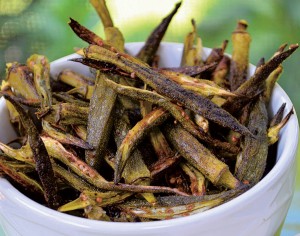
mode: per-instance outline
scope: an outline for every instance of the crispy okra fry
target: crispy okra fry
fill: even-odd
[[[94,150],[87,150],[85,153],[85,159],[87,163],[93,167],[98,168],[101,163],[106,147],[107,143],[109,139],[112,128],[113,122],[113,116],[112,116],[114,108],[117,95],[115,91],[107,86],[104,80],[105,74],[98,73],[95,88],[92,97],[90,101],[88,121],[87,128],[87,137],[86,141],[92,146],[93,146]]]
[[[20,95],[26,99],[37,102],[39,102],[39,96],[37,91],[34,85],[33,74],[29,67],[28,66],[16,63],[14,63],[7,69],[7,73],[6,80],[10,86],[14,89],[16,94]]]
[[[70,18],[70,22],[68,23],[71,28],[78,37],[90,44],[101,45],[105,44],[104,43],[103,39],[85,27],[81,25],[76,21],[74,19]]]
[[[132,151],[132,153],[122,173],[122,177],[123,177],[126,183],[131,184],[150,185],[150,172],[143,159],[142,154],[138,148]],[[123,141],[128,133],[132,127],[128,116],[124,108],[118,105],[115,113],[114,130],[114,138],[118,149],[120,147]],[[156,202],[156,198],[154,197],[153,193],[143,193],[142,195],[147,201],[152,203]],[[110,164],[114,170],[116,170],[116,160],[114,156],[114,162]]]
[[[117,91],[117,93],[128,96],[134,99],[145,100],[158,105],[169,111],[172,116],[179,122],[181,123],[183,127],[191,133],[191,134],[207,143],[211,146],[221,149],[223,149],[231,153],[237,153],[239,150],[239,148],[230,144],[225,142],[221,142],[220,140],[214,139],[203,131],[201,128],[196,126],[188,117],[184,111],[183,108],[171,102],[170,99],[164,97],[156,93],[149,91],[121,85],[114,82],[110,80],[105,79],[105,82],[112,88]]]
[[[232,96],[236,96],[235,94],[219,86],[214,82],[210,80],[202,79],[198,79],[176,72],[164,70],[160,70],[160,73],[165,75],[170,79],[175,82],[179,84],[184,88],[195,92],[203,96],[204,97],[209,97],[214,95],[228,97]]]
[[[59,200],[57,193],[57,186],[56,181],[49,156],[46,149],[44,144],[34,123],[32,119],[19,104],[15,101],[13,96],[4,95],[5,99],[9,100],[14,106],[20,115],[21,120],[23,125],[27,132],[28,137],[28,141],[31,148],[36,165],[36,169],[44,190],[44,196],[46,201],[50,208],[56,208],[58,204]]]
[[[242,108],[241,114],[239,116],[239,120],[241,124],[246,125],[248,123],[249,115],[252,109],[253,105],[251,102],[250,102]],[[234,145],[238,145],[239,147],[241,137],[242,137],[240,133],[230,130],[228,136],[227,134],[227,138],[228,142]]]
[[[266,80],[266,88],[264,92],[263,91],[263,96],[265,100],[266,104],[268,104],[271,98],[272,92],[275,85],[283,71],[283,69],[282,65],[279,65],[268,77]]]
[[[113,27],[113,22],[111,18],[110,14],[106,5],[106,1],[104,0],[89,0],[91,4],[92,4],[100,18],[101,18],[102,23],[106,29],[108,27]]]
[[[210,120],[217,123],[222,126],[226,127],[246,135],[252,135],[247,128],[243,126],[232,116],[230,114],[213,103],[210,100],[183,88],[165,76],[138,62],[127,57],[126,54],[115,53],[97,45],[91,45],[84,50],[85,55],[87,58],[113,64],[128,73],[133,73],[151,87],[161,94],[183,105],[196,113],[201,115]]]
[[[220,62],[224,55],[224,53],[228,43],[228,40],[224,40],[221,46],[222,47],[213,48],[207,58],[205,62],[205,64],[210,64],[215,62],[218,63]]]
[[[92,149],[92,146],[86,142],[81,139],[74,136],[70,134],[56,128],[50,125],[47,121],[43,120],[42,122],[43,132],[44,133],[60,142],[60,143],[65,144],[67,144],[83,148],[84,149]]]
[[[154,151],[157,157],[158,160],[163,159],[172,155],[172,151],[164,136],[158,127],[154,127],[148,135]],[[147,101],[140,101],[140,111],[143,118],[145,118],[152,110],[152,103]],[[144,89],[148,89],[146,85],[144,85]],[[150,176],[150,171],[149,173],[149,178]]]
[[[15,128],[18,133],[18,135],[23,136],[24,136],[26,132],[25,131],[23,127],[21,122],[19,113],[18,113],[13,105],[7,100],[5,101],[9,114],[9,118],[11,123]]]
[[[155,53],[156,53],[162,39],[173,17],[174,16],[181,5],[181,1],[175,5],[175,7],[171,13],[166,16],[161,22],[153,31],[150,35],[142,48],[137,55],[137,59],[138,58],[143,61],[150,65],[152,65],[154,59]]]
[[[17,96],[15,96],[15,99],[19,104],[24,105],[29,107],[38,108],[40,107],[40,100],[34,99],[27,99],[21,96],[18,96],[18,93],[17,93],[15,89],[14,92],[11,90],[7,90],[0,92],[3,94],[12,95],[16,95],[16,92],[17,94]],[[6,101],[7,103],[9,102],[7,101]]]
[[[158,127],[154,127],[149,134],[149,137],[154,150],[158,160],[163,159],[174,156],[174,154],[168,143],[166,139]],[[142,113],[143,117],[144,117],[151,112],[151,110],[146,108]],[[149,102],[141,101],[141,103],[147,103]],[[151,104],[150,105],[152,108]]]
[[[158,127],[156,127],[152,129],[152,130],[149,134],[150,141],[151,143],[158,160],[160,160],[168,158],[174,156],[173,152],[161,131]],[[152,103],[147,101],[140,101],[140,105],[141,115],[144,117],[152,111]],[[147,87],[145,84],[144,88],[146,89]],[[164,166],[167,167],[167,166],[168,165]]]
[[[87,133],[87,131],[86,126],[82,125],[74,125],[72,126],[74,130],[78,137],[79,137],[83,140],[86,141]]]
[[[261,93],[263,89],[261,87],[265,85],[265,81],[273,71],[299,47],[298,44],[292,44],[287,50],[274,55],[271,59],[261,66],[256,70],[253,76],[245,82],[237,89],[235,93],[240,96],[235,97],[231,97],[227,99],[226,103],[221,106],[228,111],[232,114],[237,113],[241,108],[258,94]]]
[[[117,183],[119,182],[122,174],[122,172],[128,159],[129,158],[132,151],[137,145],[140,140],[146,135],[149,130],[156,126],[161,124],[162,123],[169,117],[169,113],[164,110],[165,109],[159,108],[155,110],[154,110],[148,114],[131,129],[126,136],[122,142],[122,143],[118,149],[115,160],[116,165],[116,169],[114,175],[114,182]]]
[[[111,132],[113,123],[112,114],[114,110],[115,103],[117,95],[115,91],[105,85],[103,81],[104,76],[108,76],[111,80],[112,76],[105,75],[100,72],[98,72],[95,88],[90,103],[90,108],[88,124],[87,131],[87,141],[94,146],[95,150],[93,151],[86,151],[85,156],[86,161],[92,166],[99,166],[104,154],[109,137],[109,135]],[[106,5],[106,0],[90,0],[90,1],[96,10],[101,19],[103,23],[106,37],[106,41],[117,49],[122,52],[124,51],[124,39],[122,34],[118,28],[114,27],[109,11]]]
[[[217,64],[218,63],[214,62],[213,63],[205,65],[188,66],[176,67],[175,67],[158,68],[157,71],[163,70],[176,72],[184,74],[192,77],[199,76],[201,77],[201,74],[204,73],[214,71],[212,70],[216,69]]]
[[[116,185],[112,183],[107,181],[94,169],[78,157],[72,152],[67,150],[57,141],[49,137],[42,136],[43,141],[48,151],[50,156],[62,162],[66,165],[72,170],[79,176],[89,183],[97,188],[104,190],[119,191],[123,191],[141,193],[146,193],[150,192],[157,193],[171,193],[181,195],[186,195],[186,194],[176,189],[166,187],[156,186],[144,186],[140,185],[120,184]]]
[[[269,127],[272,127],[279,124],[282,120],[283,118],[284,112],[286,105],[286,103],[283,103],[277,111],[275,115],[272,118],[269,123]]]
[[[20,148],[18,149],[11,148],[11,147],[1,142],[0,143],[0,150],[8,156],[13,159],[33,165],[35,162],[33,158],[33,154],[29,144],[28,142]]]
[[[84,215],[89,219],[96,220],[107,221],[111,221],[111,218],[107,215],[105,210],[101,207],[95,206],[91,206],[93,207],[86,207],[84,210]]]
[[[268,141],[269,145],[271,145],[277,142],[279,138],[279,133],[282,128],[283,128],[290,118],[293,113],[294,115],[294,111],[292,107],[290,111],[282,120],[282,121],[272,126],[268,129]]]
[[[1,153],[0,156],[0,170],[2,170],[5,174],[9,176],[15,181],[21,185],[22,185],[24,189],[31,191],[31,192],[39,194],[40,196],[44,196],[45,194],[43,189],[39,183],[35,180],[31,178],[25,173],[21,171],[19,171],[14,168],[9,164],[12,161],[7,161],[3,160],[2,155]]]
[[[158,197],[158,203],[154,206],[150,205],[144,201],[134,200],[118,205],[121,208],[126,211],[141,217],[155,219],[167,219],[176,218],[184,216],[190,215],[210,209],[230,200],[238,196],[247,190],[249,186],[243,186],[236,189],[226,191],[216,194],[200,196],[188,196],[184,197],[180,196],[174,196]]]
[[[151,178],[157,178],[158,176],[169,168],[175,165],[180,161],[181,157],[181,156],[176,153],[172,154],[174,155],[168,156],[164,156],[163,158],[159,159],[149,167],[151,173]]]
[[[189,133],[184,129],[180,125],[172,126],[168,124],[164,126],[165,134],[170,142],[174,147],[187,161],[189,163],[198,170],[210,181],[215,185],[220,185],[231,189],[236,188],[242,184],[231,174],[229,169],[227,165],[221,161],[216,158],[211,152]],[[224,182],[225,176],[226,178]]]
[[[212,74],[212,81],[223,88],[227,88],[228,86],[228,82],[226,78],[227,74],[229,73],[230,65],[230,59],[228,56],[224,55],[220,62],[218,64],[216,68]]]
[[[3,153],[0,152],[0,160],[2,157],[2,160],[0,161],[4,162],[4,165],[8,165],[9,167],[14,169],[15,171],[24,173],[25,174],[29,173],[33,173],[35,170],[34,166],[30,164],[18,161],[19,160],[14,160],[10,157],[9,157]]]
[[[59,160],[66,165],[79,176],[86,179],[93,179],[100,182],[107,182],[98,172],[82,160],[72,152],[68,150],[58,141],[50,137],[46,136],[41,137],[50,156],[58,160]]]
[[[152,32],[148,38],[146,42],[137,55],[138,58],[143,61],[150,65],[152,65],[157,51],[161,41],[173,17],[181,5],[181,2],[176,4],[172,12],[165,17],[160,23]],[[155,128],[150,134],[150,140],[155,151],[158,156],[158,159],[162,158],[165,156],[167,157],[172,156],[172,151],[169,146],[164,136],[158,128]],[[152,104],[146,101],[141,101],[140,104],[142,116],[144,117],[151,112],[152,108]],[[145,85],[145,89],[148,87]]]
[[[70,103],[74,104],[78,106],[84,107],[88,107],[89,105],[89,103],[87,101],[81,100],[68,93],[64,92],[54,92],[52,95],[53,98],[57,100],[52,103],[56,104],[60,102],[65,103]]]
[[[74,200],[58,208],[59,211],[64,212],[73,210],[87,208],[85,207],[91,206],[95,206],[102,207],[114,204],[116,204],[123,201],[127,198],[133,195],[131,194],[133,193],[123,192],[125,193],[115,192],[102,192],[98,191],[84,190],[77,199]]]
[[[52,94],[50,84],[50,64],[48,60],[45,56],[36,54],[32,54],[27,60],[27,63],[28,67],[32,70],[34,75],[33,75],[35,87],[38,93],[41,104],[40,111],[38,111],[38,114],[43,115],[43,113],[48,112],[52,104]]]
[[[268,139],[267,134],[268,116],[265,102],[264,102],[262,97],[260,96],[256,102],[249,116],[249,121],[247,126],[252,133],[256,135],[256,138],[245,137],[241,145],[243,147],[241,152],[238,156],[235,168],[235,174],[240,181],[244,182],[244,181],[248,182],[252,184],[256,184],[262,177],[265,170],[267,157],[268,153]]]
[[[106,41],[108,42],[119,50],[124,52],[124,39],[122,34],[118,28],[114,26],[113,22],[112,20],[108,9],[105,0],[90,0],[90,2],[94,7],[98,14],[101,19],[104,29]]]
[[[71,125],[86,125],[88,120],[88,115],[89,107],[82,107],[75,104],[69,103],[60,103],[51,106],[50,112],[49,112],[42,118],[52,124]]]
[[[249,50],[251,41],[251,37],[247,31],[248,23],[244,20],[239,20],[237,24],[237,26],[235,30],[232,34],[232,42],[233,48],[231,61],[230,68],[230,74],[229,79],[230,83],[231,91],[235,91],[241,84],[245,82],[247,78],[249,59]]]
[[[190,188],[193,196],[200,196],[205,195],[206,191],[206,181],[204,175],[197,169],[188,163],[181,162],[180,165],[183,171],[189,176],[190,180]]]
[[[69,185],[75,189],[81,192],[85,190],[91,190],[89,191],[95,190],[95,187],[90,184],[71,171],[66,169],[62,167],[58,164],[56,162],[52,162],[53,169],[55,173],[56,176],[58,176],[63,179]]]
[[[191,21],[193,29],[191,33],[190,31],[185,38],[184,43],[183,51],[181,61],[181,66],[193,66],[201,64],[202,60],[202,54],[201,56],[202,50],[202,42],[200,37],[198,37],[197,32],[197,28],[196,23],[193,18]]]
[[[95,82],[94,80],[84,76],[71,70],[67,69],[65,69],[58,74],[57,80],[67,84],[75,88],[74,92],[75,92],[83,96],[84,98],[89,99],[91,98],[94,88]]]
[[[106,27],[108,28],[104,28],[106,41],[113,46],[119,50],[123,52],[125,50],[124,45],[125,45],[124,42],[125,41],[122,34],[118,28],[116,27]]]

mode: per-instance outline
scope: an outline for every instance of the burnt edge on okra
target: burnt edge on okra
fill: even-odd
[[[25,64],[14,62],[7,64],[7,76],[1,86],[1,95],[5,98],[11,121],[20,137],[12,142],[20,147],[0,142],[0,175],[8,180],[21,191],[38,202],[61,212],[96,220],[122,222],[143,222],[181,217],[208,210],[233,199],[246,191],[259,182],[270,170],[275,163],[276,149],[280,130],[286,124],[293,113],[293,108],[284,117],[285,103],[272,118],[268,117],[267,110],[274,85],[282,73],[282,63],[297,49],[299,45],[282,45],[268,61],[260,60],[253,75],[247,79],[251,38],[247,30],[248,23],[241,19],[232,33],[233,52],[231,57],[224,54],[229,40],[225,40],[220,47],[213,48],[207,59],[202,57],[202,44],[197,32],[196,22],[192,20],[192,31],[185,36],[181,64],[178,68],[158,68],[157,49],[181,3],[176,4],[174,8],[152,32],[136,56],[126,54],[122,33],[114,25],[104,0],[90,0],[101,19],[105,30],[105,40],[70,17],[69,25],[78,37],[89,44],[76,52],[82,56],[71,60],[90,67],[93,76],[87,77],[68,69],[61,71],[57,78],[50,77],[50,64],[46,56],[35,54],[29,57]]]

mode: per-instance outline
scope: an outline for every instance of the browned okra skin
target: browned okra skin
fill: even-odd
[[[142,185],[150,185],[150,172],[147,166],[144,161],[143,156],[139,149],[137,148],[132,151],[129,159],[126,164],[122,173],[122,177],[123,177],[126,183],[132,183]],[[122,107],[117,104],[115,115],[114,126],[114,138],[118,149],[120,147],[126,136],[130,130],[131,126],[128,115],[123,107]],[[151,193],[143,193],[142,195],[147,201],[152,203],[156,202],[155,196]],[[115,161],[114,171],[116,171],[117,161]]]
[[[46,121],[42,120],[43,133],[45,133],[49,136],[55,139],[61,143],[63,144],[67,144],[83,148],[84,149],[92,149],[92,146],[90,145],[86,142],[81,139],[66,132],[58,129],[52,126]]]
[[[191,120],[186,118],[183,108],[173,103],[168,99],[156,93],[146,90],[138,89],[133,87],[121,85],[114,82],[110,80],[105,80],[108,85],[119,93],[130,97],[134,99],[144,100],[158,105],[169,111],[175,119],[179,121],[185,129],[189,131],[193,135],[211,146],[219,149],[223,149],[231,153],[238,153],[239,148],[228,143],[215,139],[208,135],[199,127],[197,128]]]
[[[111,18],[110,14],[106,5],[106,1],[104,0],[89,0],[91,4],[92,4],[100,18],[105,28],[109,27],[113,27],[113,22]]]
[[[165,125],[164,128],[166,136],[170,142],[176,149],[191,165],[197,169],[209,180],[216,185],[220,184],[221,185],[232,189],[240,186],[240,182],[231,174],[227,165],[221,161],[216,158],[211,152],[194,138],[191,134],[186,131],[179,125],[173,126],[169,125]]]
[[[164,70],[176,72],[184,74],[193,77],[198,76],[202,77],[201,76],[202,73],[214,71],[216,69],[217,63],[215,62],[210,63],[212,64],[202,65],[189,66],[175,67],[169,67],[156,69],[159,71]]]
[[[285,51],[279,53],[275,55],[267,62],[261,66],[257,68],[253,76],[245,82],[237,89],[235,93],[240,96],[235,97],[231,97],[227,99],[226,103],[222,105],[222,109],[223,108],[228,111],[232,114],[238,113],[244,105],[248,103],[254,97],[262,91],[261,87],[265,85],[264,83],[271,73],[300,46],[297,44],[293,44]]]
[[[57,186],[56,181],[49,156],[45,147],[45,146],[33,121],[31,118],[19,104],[14,100],[13,96],[9,96],[5,94],[4,97],[12,103],[20,115],[21,121],[27,132],[28,136],[28,141],[32,150],[36,165],[37,172],[41,181],[44,191],[44,196],[46,201],[50,208],[56,208],[59,204],[59,198],[57,192]]]
[[[122,70],[130,74],[133,73],[159,93],[166,96],[175,101],[183,105],[196,113],[201,115],[210,120],[215,122],[224,127],[226,127],[245,135],[252,135],[247,128],[242,125],[232,116],[227,112],[216,105],[208,99],[201,96],[195,93],[185,89],[171,80],[167,77],[153,70],[149,67],[128,55],[120,53],[116,53],[95,45],[91,45],[84,50],[85,55],[87,58],[113,64]]]
[[[286,107],[286,103],[283,103],[277,111],[276,113],[270,121],[269,123],[269,127],[272,127],[278,124],[279,124],[283,117],[285,108]]]
[[[98,168],[101,163],[110,135],[112,128],[113,122],[113,118],[112,116],[117,95],[114,90],[105,85],[104,80],[104,74],[99,74],[97,80],[93,94],[90,102],[89,111],[87,130],[87,137],[86,141],[93,146],[94,150],[86,150],[85,155],[85,159],[87,163],[93,167]]]
[[[260,97],[254,106],[251,112],[249,117],[249,121],[247,126],[256,136],[256,138],[245,137],[242,144],[243,148],[237,159],[236,166],[235,174],[240,181],[244,182],[248,182],[251,184],[257,184],[262,177],[265,170],[268,151],[267,127],[268,123],[268,116],[266,106],[264,101],[262,97]]]
[[[152,32],[149,36],[143,47],[141,48],[136,57],[150,65],[152,65],[156,55],[157,50],[164,35],[173,17],[176,13],[178,9],[181,5],[181,3],[177,3],[174,8],[172,12],[165,17],[160,23]],[[152,145],[157,156],[160,160],[168,157],[173,156],[172,151],[164,136],[159,129],[160,128],[156,128],[149,134]],[[144,117],[151,112],[152,108],[152,103],[145,101],[140,101],[140,108],[142,116]],[[145,90],[147,87],[145,84]]]
[[[52,106],[49,112],[42,118],[52,124],[71,125],[85,125],[87,124],[88,116],[88,107],[81,107],[75,104],[67,103],[61,103],[53,105]]]
[[[161,108],[157,108],[159,109],[154,110],[148,114],[133,127],[128,133],[122,142],[119,148],[118,149],[116,156],[116,168],[114,178],[114,182],[117,183],[120,181],[121,175],[127,160],[128,160],[132,151],[136,146],[139,141],[154,127],[161,124],[163,122],[168,118],[169,114],[168,112]]]
[[[133,199],[135,200],[130,200],[125,203],[119,205],[119,207],[128,211],[137,216],[142,217],[153,219],[170,219],[195,214],[217,206],[234,198],[238,196],[247,190],[250,186],[242,186],[236,189],[225,191],[215,194],[200,196],[166,196],[158,197],[158,203],[153,206],[149,204],[144,201]]]
[[[20,95],[26,99],[37,101],[39,101],[39,96],[37,91],[34,85],[33,76],[33,74],[29,67],[25,65],[17,64],[19,63],[15,63],[10,67],[9,66],[8,71],[6,79],[12,88],[14,88]]]
[[[91,44],[102,45],[103,45],[103,39],[101,38],[97,35],[85,27],[81,25],[75,20],[71,18],[70,19],[69,25],[74,32],[78,37]]]
[[[270,126],[268,130],[268,144],[271,145],[277,142],[279,138],[279,133],[282,128],[283,128],[290,118],[293,113],[294,115],[294,110],[292,107],[291,109],[285,117],[278,123],[276,118],[276,124],[272,125],[274,126]]]
[[[174,16],[181,5],[181,2],[175,5],[175,7],[171,13],[163,19],[161,23],[158,25],[150,35],[142,48],[137,55],[138,58],[150,65],[152,65],[155,54],[166,31],[173,17]]]
[[[230,69],[230,75],[229,79],[231,88],[231,91],[235,91],[240,85],[246,81],[248,69],[249,59],[249,50],[250,46],[251,38],[247,30],[248,25],[246,21],[244,20],[239,20],[236,29],[232,34],[232,39],[233,49],[231,62]]]
[[[9,165],[9,162],[4,160],[2,157],[4,156],[0,153],[0,170],[4,172],[5,174],[9,176],[15,181],[21,185],[26,189],[32,192],[33,193],[37,194],[40,196],[44,196],[44,192],[42,188],[38,182],[30,178],[24,173],[21,171],[17,171],[16,169]]]

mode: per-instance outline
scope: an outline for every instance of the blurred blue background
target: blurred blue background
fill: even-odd
[[[202,39],[204,46],[209,47],[220,46],[224,39],[231,39],[231,33],[235,28],[237,20],[242,19],[247,20],[249,25],[248,29],[252,37],[252,41],[250,53],[250,61],[255,65],[261,57],[269,58],[282,43],[300,43],[300,2],[296,0],[260,0],[244,1],[232,0],[228,1],[216,0],[185,0],[176,16],[174,18],[163,41],[182,42],[187,32],[191,30],[190,20],[194,18],[197,23],[198,32]],[[86,44],[76,37],[67,25],[70,16],[102,36],[103,28],[98,16],[88,0],[0,0],[0,75],[3,80],[5,73],[5,63],[13,61],[23,62],[33,53],[45,54],[51,61],[74,52],[75,48],[84,46]],[[144,41],[153,28],[157,25],[164,16],[172,10],[177,0],[106,0],[115,24],[123,32],[126,42]],[[284,72],[280,79],[279,83],[289,95],[296,108],[297,113],[300,114],[300,99],[299,95],[300,87],[300,50],[284,63]],[[300,174],[297,174],[296,191],[291,208],[286,219],[281,236],[293,236],[300,232]],[[231,43],[226,52],[231,53]],[[298,160],[298,171],[300,165]]]

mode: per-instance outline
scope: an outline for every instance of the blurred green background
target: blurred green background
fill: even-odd
[[[216,0],[185,0],[178,13],[173,20],[163,41],[182,42],[187,32],[191,30],[190,20],[194,18],[197,23],[199,33],[205,46],[210,47],[219,46],[224,39],[229,39],[238,19],[246,19],[250,25],[248,29],[252,37],[250,60],[254,65],[262,57],[269,58],[282,43],[300,43],[300,2],[296,0],[258,0],[246,1],[232,0],[228,1]],[[102,36],[103,28],[98,16],[88,0],[0,0],[0,75],[2,80],[5,75],[5,63],[13,61],[25,62],[27,57],[33,53],[45,54],[51,61],[74,52],[74,48],[81,47],[86,44],[76,37],[67,25],[70,16]],[[123,33],[127,42],[144,41],[150,32],[173,7],[177,0],[106,0],[115,24]],[[284,72],[279,83],[289,95],[299,115],[300,113],[300,100],[299,96],[300,82],[299,68],[300,64],[300,50],[284,63]],[[298,174],[296,184],[296,192],[281,235],[286,236],[293,236],[300,232],[300,174]],[[231,43],[226,52],[231,53]],[[300,165],[298,160],[298,171]]]

